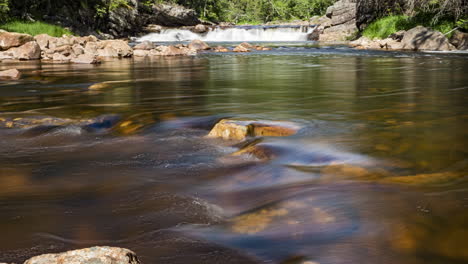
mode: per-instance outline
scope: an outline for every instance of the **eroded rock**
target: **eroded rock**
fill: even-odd
[[[79,264],[77,263],[86,264],[140,264],[138,258],[134,252],[127,249],[112,247],[93,247],[84,249],[69,251],[63,253],[53,254],[46,254],[34,257],[24,262],[24,264]]]

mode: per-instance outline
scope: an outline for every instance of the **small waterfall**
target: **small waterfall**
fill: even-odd
[[[164,29],[159,33],[152,33],[142,37],[136,41],[140,42],[144,41],[161,42],[190,41],[196,39],[198,39],[209,42],[242,42],[246,41],[267,42],[292,41],[308,41],[308,35],[316,28],[313,26],[235,26],[237,27],[223,28],[218,27],[210,29],[207,33],[198,34],[186,29]]]

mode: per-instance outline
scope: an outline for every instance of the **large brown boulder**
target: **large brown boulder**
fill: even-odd
[[[85,263],[92,264],[90,263],[103,264],[138,264],[140,263],[135,253],[127,249],[112,247],[94,247],[85,249],[70,251],[66,252],[57,254],[46,254],[34,257],[24,262],[24,264],[66,264]]]
[[[31,41],[19,47],[15,48],[11,48],[11,49],[7,51],[13,53],[13,57],[14,59],[25,60],[31,60],[40,59],[41,57],[41,51],[40,47],[37,43],[36,41]]]
[[[0,80],[4,79],[15,80],[19,79],[21,77],[21,73],[16,69],[9,69],[11,70],[0,71]]]
[[[99,49],[104,49],[107,51],[100,52],[99,56],[112,57],[131,57],[133,54],[133,50],[128,44],[128,42],[121,40],[108,40],[104,41],[98,42],[98,51],[99,53]]]
[[[403,38],[401,42],[402,44],[402,49],[415,51],[419,50],[442,51],[448,51],[456,49],[449,41],[444,34],[438,31],[435,31],[422,26],[418,26],[409,30],[405,33]]]
[[[456,30],[450,39],[450,43],[460,50],[468,50],[468,33],[466,33]]]
[[[14,33],[6,32],[0,32],[0,50],[7,50],[14,47],[18,47],[23,45],[26,43],[34,40],[32,36],[27,34]]]

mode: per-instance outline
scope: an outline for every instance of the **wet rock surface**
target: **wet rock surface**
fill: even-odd
[[[216,124],[207,136],[209,138],[221,138],[225,140],[243,140],[248,137],[267,136],[272,136],[276,137],[289,136],[296,134],[299,130],[301,126],[292,122],[288,122],[259,120],[246,120],[224,119]]]
[[[86,264],[84,263],[103,264],[138,264],[140,263],[135,253],[127,249],[108,247],[94,247],[92,248],[83,249],[54,254],[48,254],[37,256],[25,261],[25,264],[70,264],[79,263]]]

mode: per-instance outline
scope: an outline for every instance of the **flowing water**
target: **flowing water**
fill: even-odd
[[[467,141],[468,57],[461,55],[357,51],[343,47],[285,46],[278,44],[272,51],[235,54],[206,53],[188,57],[109,60],[100,65],[53,64],[41,62],[1,63],[0,70],[16,67],[24,73],[22,80],[0,83],[0,261],[19,263],[34,255],[98,245],[126,247],[135,251],[144,263],[464,263],[468,260],[468,214]],[[298,134],[288,137],[264,137],[258,145],[272,149],[275,155],[269,160],[260,160],[250,155],[232,156],[239,147],[234,143],[205,137],[217,120],[228,117],[295,122],[302,127]]]
[[[315,28],[313,25],[309,26],[284,26],[278,25],[276,26],[240,26],[224,28],[220,27],[210,28],[206,33],[196,33],[186,29],[170,28],[161,30],[161,32],[146,35],[138,39],[139,42],[146,41],[158,42],[177,41],[191,41],[197,39],[212,42],[234,42],[253,41],[257,42],[280,41],[284,42],[287,41],[308,41],[308,35],[312,33]]]

